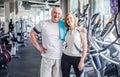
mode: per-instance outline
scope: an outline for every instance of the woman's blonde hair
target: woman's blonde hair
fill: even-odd
[[[77,27],[76,17],[75,17],[73,13],[67,13],[65,16],[65,20],[64,18],[65,22],[65,25],[68,29],[69,27],[69,25],[67,23],[67,16],[72,15],[74,18],[74,28]]]

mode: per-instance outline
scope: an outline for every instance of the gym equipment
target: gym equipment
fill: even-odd
[[[1,48],[0,55],[0,68],[6,68],[6,67],[11,60],[11,57],[9,53],[6,49],[2,50]]]
[[[116,54],[113,59],[113,55],[111,58],[111,50],[109,49],[111,46],[114,47],[114,48],[119,50],[119,47],[116,46],[120,45],[118,41],[118,40],[120,37],[120,35],[118,31],[119,31],[118,29],[118,25],[116,23],[117,15],[116,13],[114,20],[112,25],[111,22],[111,21],[108,23],[100,33],[100,36],[99,36],[92,34],[93,32],[91,31],[94,31],[94,33],[97,33],[97,30],[94,30],[95,26],[94,28],[95,25],[92,25],[90,26],[88,32],[89,30],[88,35],[88,39],[90,43],[91,44],[93,49],[96,53],[96,55],[100,56],[100,59],[102,59],[102,63],[101,61],[102,66],[101,70],[96,69],[96,68],[97,67],[93,66],[95,70],[97,73],[97,77],[104,77],[106,69],[105,71],[104,69],[108,66],[106,65],[110,65],[107,63],[112,63],[118,65],[120,65],[120,60],[115,56],[117,56]],[[116,32],[116,38],[114,35],[115,39],[114,40],[112,39],[111,41],[111,37],[108,37],[112,34],[113,28]],[[95,64],[93,65],[97,65],[93,62],[91,62]],[[99,26],[95,27],[98,28],[99,28]]]
[[[17,39],[17,45],[20,46],[25,46],[24,41],[25,43],[25,39],[26,41],[29,36],[29,33],[32,28],[34,25],[33,21],[29,19],[22,19],[21,17],[19,21],[16,21],[15,26],[15,31],[16,31],[15,35]]]
[[[0,69],[5,69],[10,61],[11,61],[11,56],[8,50],[6,50],[5,43],[8,43],[5,38],[6,37],[0,37]]]
[[[14,30],[14,26],[12,20],[13,19],[10,19],[9,26],[9,31],[13,31]]]
[[[15,23],[16,35],[15,33],[17,40],[17,44],[19,44],[21,46],[25,46],[24,43],[24,20],[20,19],[20,21],[18,21]]]
[[[117,14],[119,9],[118,2],[118,0],[110,0],[110,2],[111,10],[113,14]]]
[[[8,32],[8,33],[11,39],[10,42],[11,40],[11,49],[9,50],[12,57],[17,57],[19,56],[16,56],[17,46],[17,40],[11,31]]]

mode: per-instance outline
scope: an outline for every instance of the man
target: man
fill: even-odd
[[[61,69],[60,64],[61,64],[62,48],[62,42],[59,38],[59,23],[58,23],[61,18],[62,14],[62,10],[60,8],[56,7],[52,9],[51,16],[51,20],[48,20],[42,21],[36,26],[31,30],[30,34],[30,38],[35,47],[38,49],[42,56],[41,63],[40,77],[62,77],[61,73]],[[39,43],[36,36],[39,34],[37,33],[41,33],[42,39],[42,44],[39,44]]]

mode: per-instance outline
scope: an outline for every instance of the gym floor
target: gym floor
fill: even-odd
[[[12,59],[7,68],[8,69],[0,70],[0,77],[39,77],[40,72],[39,68],[40,70],[40,61],[41,57],[40,54],[36,49],[31,43],[30,41],[25,41],[25,47],[19,47],[19,51],[18,49],[17,54],[16,56],[18,57],[12,57]]]

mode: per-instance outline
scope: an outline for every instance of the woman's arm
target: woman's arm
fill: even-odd
[[[82,70],[84,66],[84,62],[86,57],[87,49],[87,30],[84,28],[82,28],[80,33],[82,34],[80,34],[82,46],[82,54],[79,65],[78,66],[79,70]]]

